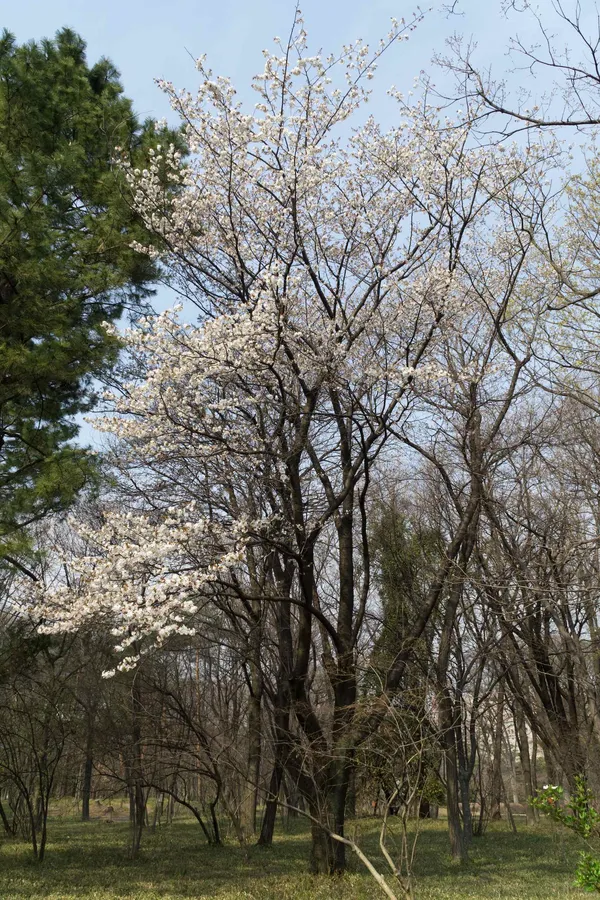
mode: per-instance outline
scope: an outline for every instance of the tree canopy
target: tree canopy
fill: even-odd
[[[0,550],[8,556],[22,549],[26,540],[24,526],[68,504],[91,475],[90,456],[71,443],[79,428],[74,418],[93,403],[92,382],[115,361],[118,342],[101,324],[118,320],[126,310],[139,312],[157,277],[157,265],[130,247],[143,230],[129,204],[124,180],[112,162],[117,144],[134,163],[146,148],[160,139],[153,122],[141,124],[122,88],[117,70],[106,58],[88,66],[85,41],[71,30],[63,29],[53,39],[19,46],[12,35],[5,31],[0,42]]]
[[[273,843],[278,810],[304,815],[310,825],[310,868],[316,874],[343,874],[349,847],[389,898],[413,900],[415,845],[406,823],[445,804],[451,856],[467,863],[473,839],[505,814],[515,833],[515,805],[532,825],[542,809],[600,849],[600,619],[600,427],[598,155],[592,144],[582,173],[557,130],[573,120],[512,117],[455,47],[456,96],[444,102],[425,78],[413,99],[390,89],[398,114],[387,130],[364,111],[381,54],[403,43],[416,22],[396,22],[373,50],[360,39],[328,56],[311,53],[299,9],[287,42],[278,38],[252,82],[258,101],[248,112],[231,81],[197,60],[199,83],[189,92],[159,81],[182,125],[176,137],[138,123],[109,62],[88,69],[82,41],[66,30],[53,41],[21,48],[4,38],[2,302],[4,367],[0,469],[3,554],[24,576],[0,571],[5,633],[0,641],[0,822],[9,840],[19,834],[43,860],[51,800],[79,798],[84,822],[95,794],[129,800],[129,856],[138,855],[151,808],[155,822],[176,803],[194,817],[208,846],[226,841],[225,820],[242,848]],[[74,447],[75,416],[93,403],[93,381],[107,374],[121,348],[127,364],[113,370],[97,429],[107,435],[100,491],[65,517],[62,511],[92,470],[84,451]],[[378,873],[349,819],[383,812],[378,841],[391,880]],[[189,305],[141,315],[153,279],[165,274]],[[35,560],[19,556],[25,524],[58,509],[35,533],[41,551]],[[600,892],[600,857],[588,856],[578,883]],[[507,140],[513,118],[528,139]],[[127,309],[135,316],[128,330],[117,327]],[[582,107],[576,84],[570,110]]]

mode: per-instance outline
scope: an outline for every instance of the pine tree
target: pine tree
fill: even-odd
[[[73,418],[93,404],[92,380],[106,374],[118,354],[118,342],[103,329],[102,322],[118,320],[127,309],[134,313],[142,308],[158,273],[150,258],[131,249],[131,243],[145,236],[128,203],[126,183],[112,159],[118,145],[137,163],[157,141],[178,140],[171,132],[157,133],[152,122],[140,123],[123,91],[116,68],[105,58],[88,68],[85,41],[67,28],[51,39],[19,46],[7,31],[0,40],[0,556],[11,559],[27,546],[27,525],[54,511],[64,509],[93,475],[92,456],[73,443],[78,429]]]

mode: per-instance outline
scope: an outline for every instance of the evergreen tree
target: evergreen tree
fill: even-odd
[[[152,122],[140,123],[123,91],[116,69],[106,58],[88,68],[83,39],[65,28],[54,39],[19,46],[7,31],[0,40],[0,557],[9,560],[27,547],[27,525],[68,505],[94,472],[89,453],[72,444],[78,430],[73,417],[93,404],[92,380],[105,375],[116,358],[119,343],[103,329],[102,322],[118,320],[125,311],[140,311],[158,274],[150,258],[131,249],[131,241],[144,240],[144,230],[129,207],[125,180],[113,162],[115,147],[120,145],[134,163],[144,159],[146,150],[158,141],[177,140],[171,132],[157,133]]]
[[[425,601],[427,588],[441,558],[442,544],[440,532],[404,509],[398,498],[392,496],[386,505],[382,504],[371,532],[371,542],[375,565],[375,578],[381,602],[382,629],[376,643],[375,658],[382,667],[388,665],[405,638],[408,629]],[[421,640],[423,654],[417,654],[417,669],[421,669],[428,656],[427,649],[431,636],[431,626],[425,632]]]

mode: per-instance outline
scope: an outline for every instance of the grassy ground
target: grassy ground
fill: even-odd
[[[127,824],[120,822],[109,824],[98,819],[83,826],[75,817],[63,816],[52,819],[45,863],[36,864],[27,845],[6,841],[0,845],[0,900],[120,900],[174,900],[216,898],[224,900],[376,900],[383,894],[356,860],[351,860],[351,873],[337,880],[305,874],[309,843],[306,828],[300,823],[292,833],[276,835],[276,844],[270,849],[251,847],[247,857],[232,841],[219,849],[205,846],[198,825],[183,820],[145,835],[141,857],[133,862],[126,859]],[[416,871],[418,900],[496,900],[550,900],[554,898],[585,898],[585,894],[572,886],[578,848],[568,835],[546,824],[534,830],[523,826],[516,836],[500,823],[473,844],[472,863],[461,871],[449,859],[445,822],[426,823],[419,839]],[[360,843],[377,861],[375,827],[370,820],[360,820],[357,824]]]

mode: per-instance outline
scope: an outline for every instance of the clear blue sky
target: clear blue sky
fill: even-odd
[[[294,0],[146,0],[15,0],[4,3],[0,23],[15,34],[19,42],[53,35],[58,28],[68,25],[80,33],[87,42],[90,62],[106,54],[121,71],[126,93],[133,98],[139,115],[166,116],[169,109],[152,79],[163,76],[181,87],[192,88],[197,76],[191,58],[206,52],[214,72],[232,77],[242,96],[251,76],[262,68],[261,49],[271,45],[272,37],[288,33],[295,5]],[[441,10],[441,0],[433,0],[433,8],[412,38],[389,55],[381,71],[380,93],[393,82],[400,90],[408,90],[420,70],[429,68],[433,50],[442,50],[445,37],[457,31],[478,39],[480,60],[504,69],[506,40],[518,24],[520,32],[526,33],[526,17],[513,15],[509,21],[501,14],[501,0],[458,0],[457,8],[465,14],[449,16]],[[306,0],[301,4],[312,48],[329,51],[358,37],[374,42],[387,31],[390,16],[409,19],[415,7],[403,0]],[[550,0],[541,0],[542,7],[550,8]]]

